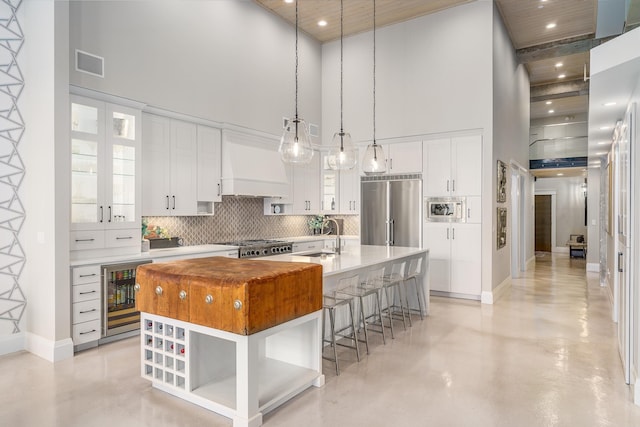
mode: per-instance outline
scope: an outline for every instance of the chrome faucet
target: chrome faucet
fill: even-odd
[[[322,225],[321,233],[324,229],[325,225],[326,225],[331,221],[335,224],[336,236],[336,242],[335,253],[339,255],[341,252],[341,242],[339,225],[337,221],[335,219],[331,218],[326,218]]]

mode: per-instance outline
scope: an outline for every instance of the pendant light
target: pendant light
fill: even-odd
[[[343,123],[343,0],[341,0],[340,25],[340,112],[340,131],[335,133],[332,141],[332,145],[327,158],[329,167],[334,170],[346,170],[354,168],[357,162],[357,152],[349,134],[344,132]]]
[[[376,129],[376,72],[376,39],[375,35],[376,25],[376,9],[375,0],[373,0],[373,142],[367,148],[363,158],[362,168],[364,173],[368,175],[379,174],[386,172],[386,160],[382,146],[377,144],[375,135]]]
[[[295,102],[295,114],[293,119],[288,122],[281,138],[279,149],[282,161],[285,163],[300,164],[309,163],[314,155],[309,134],[308,127],[305,121],[298,116],[298,0],[296,0],[295,5]]]

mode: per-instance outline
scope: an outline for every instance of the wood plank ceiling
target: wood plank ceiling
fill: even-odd
[[[559,122],[575,120],[576,115],[583,117],[588,111],[588,83],[585,79],[589,74],[589,50],[607,39],[595,40],[598,0],[495,0],[520,61],[526,65],[529,72],[531,88],[531,119],[555,120]],[[340,35],[340,0],[299,0],[299,25],[301,29],[322,43],[338,39]],[[389,25],[477,0],[376,0],[376,13],[377,27]],[[372,0],[344,0],[344,32],[346,36],[372,30]],[[295,6],[282,0],[253,0],[258,4],[291,23],[295,23]],[[625,26],[626,30],[636,27],[640,22],[640,0],[630,0]],[[322,27],[317,24],[322,19],[328,24]]]

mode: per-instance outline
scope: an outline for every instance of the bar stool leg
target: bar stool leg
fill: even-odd
[[[364,331],[365,339],[366,350],[367,354],[370,354],[369,350],[368,333],[367,329],[366,318],[364,312],[364,307],[363,298],[359,296],[359,303],[360,307],[361,319],[363,326]]]
[[[353,307],[353,299],[348,303],[349,309],[351,324],[351,326],[353,335],[353,339],[355,346],[357,357],[357,361],[360,362],[360,353],[357,332],[357,330],[355,326],[355,323]]]
[[[329,311],[330,322],[331,330],[331,344],[333,347],[335,361],[336,369],[336,375],[340,375],[339,368],[339,364],[338,360],[336,340],[335,333],[335,313],[334,308],[330,308]]]

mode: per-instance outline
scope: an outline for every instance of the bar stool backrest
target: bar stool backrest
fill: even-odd
[[[415,258],[410,261],[410,262],[407,275],[406,278],[416,277],[420,275],[421,274],[421,270],[422,258]]]
[[[383,284],[385,267],[383,267],[378,269],[372,270],[367,274],[366,283],[367,286],[380,286]]]
[[[402,263],[396,263],[392,265],[391,273],[389,277],[392,281],[401,280],[405,277],[405,272],[406,262],[403,261]]]
[[[358,274],[353,276],[347,277],[339,279],[338,284],[338,290],[343,290],[357,287],[359,284],[359,278]]]

